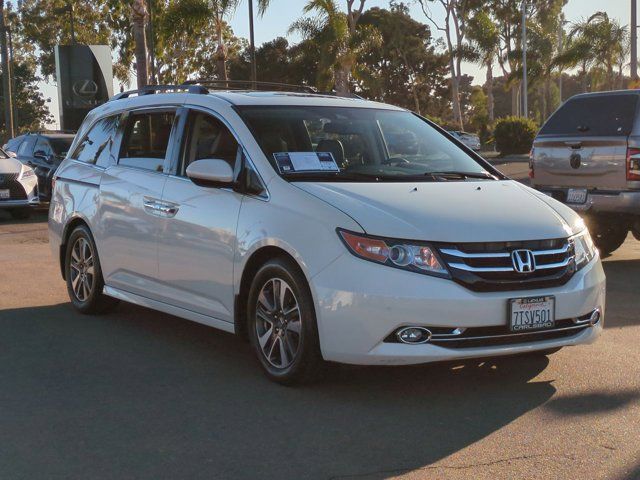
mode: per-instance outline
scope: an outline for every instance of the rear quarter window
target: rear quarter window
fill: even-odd
[[[541,135],[594,136],[628,136],[632,131],[638,99],[638,95],[598,95],[592,96],[580,97],[568,100],[544,125],[540,131]]]

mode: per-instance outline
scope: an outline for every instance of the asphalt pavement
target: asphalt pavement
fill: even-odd
[[[526,357],[409,367],[359,367],[331,365],[318,383],[294,389],[270,383],[260,371],[247,344],[233,335],[126,303],[104,316],[81,316],[72,310],[57,266],[48,249],[45,214],[26,222],[17,222],[0,212],[0,467],[0,479],[388,479],[640,479],[640,323],[637,287],[640,276],[640,243],[630,237],[622,248],[604,261],[608,282],[608,307],[603,336],[594,345],[566,348],[546,359]]]

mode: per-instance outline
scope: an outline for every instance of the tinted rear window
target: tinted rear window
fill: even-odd
[[[630,134],[633,126],[638,98],[638,95],[599,95],[594,96],[571,99],[564,104],[546,123],[541,129],[540,134],[557,135],[596,136],[626,136]]]
[[[73,141],[73,137],[48,137],[49,141],[54,151],[58,155],[62,155],[67,153]]]

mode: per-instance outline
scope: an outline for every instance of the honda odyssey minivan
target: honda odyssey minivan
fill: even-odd
[[[49,219],[51,247],[59,262],[72,304],[83,314],[106,312],[120,299],[247,337],[264,372],[276,382],[293,383],[311,379],[324,361],[377,365],[404,365],[446,360],[530,353],[547,354],[566,346],[591,343],[602,331],[605,309],[605,278],[599,256],[581,218],[574,211],[550,197],[505,177],[471,150],[432,123],[411,112],[390,105],[314,93],[215,90],[208,84],[153,87],[121,94],[89,113],[55,176]]]

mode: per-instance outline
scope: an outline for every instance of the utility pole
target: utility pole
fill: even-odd
[[[7,29],[5,24],[4,9],[4,0],[0,0],[0,49],[2,68],[5,123],[5,134],[7,138],[14,138],[13,108],[12,101],[13,100],[11,88],[11,71],[8,58],[7,35]]]
[[[68,8],[70,16],[70,25],[71,41],[74,46],[76,44],[75,33],[74,15],[73,8],[73,4],[70,2],[68,2]]]
[[[523,106],[523,116],[528,119],[528,98],[527,65],[527,48],[526,17],[526,0],[522,0],[522,44],[523,56],[522,60],[523,66],[523,82],[522,86]]]
[[[638,80],[637,55],[637,0],[631,0],[631,65],[630,63],[631,71],[631,78],[634,82]]]
[[[254,26],[253,4],[253,0],[248,0],[249,12],[250,41],[251,68],[251,75],[252,87],[254,90],[257,89],[257,73],[256,58],[255,49]]]

